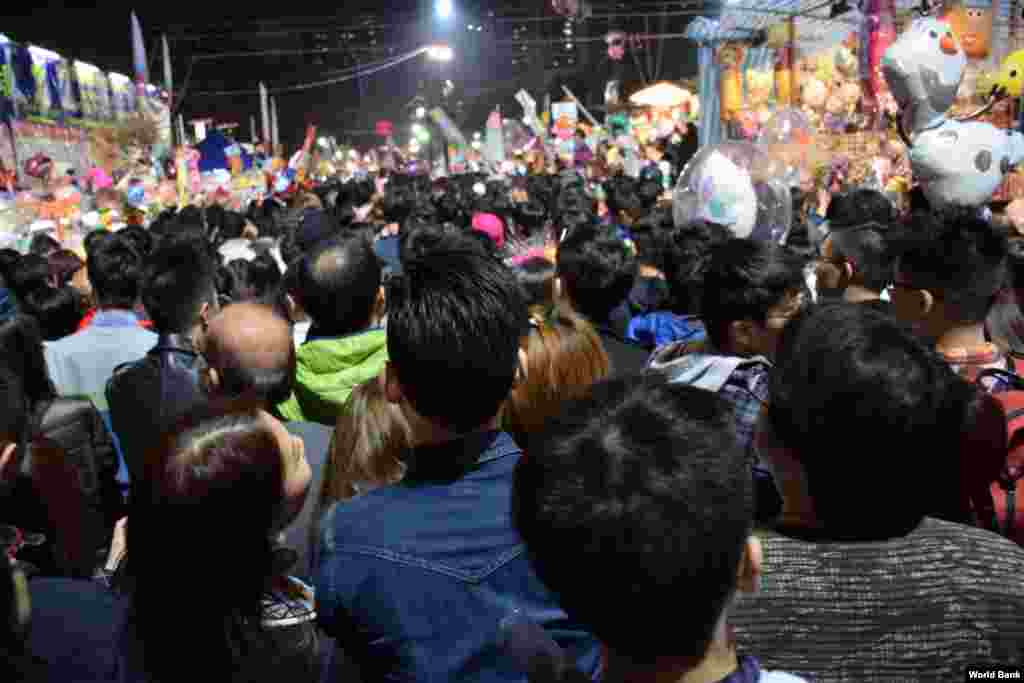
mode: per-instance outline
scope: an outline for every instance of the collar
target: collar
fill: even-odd
[[[139,318],[134,311],[122,309],[109,309],[98,311],[94,317],[91,324],[97,327],[109,327],[113,328],[124,327],[137,327],[139,324]]]
[[[322,333],[314,321],[309,328],[304,343],[327,340],[341,340],[354,337],[373,332],[385,330],[384,326],[374,326],[352,333],[341,335],[331,335]]]
[[[463,436],[442,444],[416,447],[409,452],[406,463],[408,467],[405,477],[406,481],[453,483],[488,462],[521,452],[508,434],[500,431],[487,430]]]

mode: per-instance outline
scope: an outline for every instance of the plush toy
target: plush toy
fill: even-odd
[[[972,59],[983,59],[988,58],[991,48],[994,24],[994,15],[992,3],[982,0],[968,4],[961,1],[955,2],[943,14],[942,19],[949,25],[960,44],[966,56]]]
[[[916,21],[884,55],[883,67],[889,86],[902,108],[901,131],[908,147],[912,170],[932,206],[978,206],[987,202],[1011,168],[1024,161],[1024,136],[1018,132],[999,129],[987,123],[965,119],[949,119],[946,114],[956,96],[966,65],[966,58],[948,25],[934,18],[924,17]]]
[[[721,67],[720,88],[721,117],[724,122],[733,119],[743,106],[742,67],[747,49],[738,43],[727,43],[718,49],[718,59]]]

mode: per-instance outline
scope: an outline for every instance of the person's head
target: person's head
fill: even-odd
[[[515,272],[517,278],[524,291],[527,305],[531,307],[551,308],[555,303],[556,298],[555,285],[556,269],[554,264],[546,258],[538,256],[528,259],[516,267]]]
[[[0,500],[4,499],[12,487],[18,471],[18,448],[27,439],[30,422],[30,405],[20,373],[5,363],[0,363],[0,398],[5,408],[0,418]],[[0,553],[5,560],[6,553]]]
[[[39,232],[32,237],[29,247],[29,253],[35,255],[47,258],[52,254],[62,248],[59,242],[44,232]]]
[[[154,246],[154,240],[152,234],[148,231],[140,226],[129,226],[118,232],[117,236],[131,246],[140,257],[144,259],[150,254]]]
[[[868,222],[863,224],[848,226],[835,225],[822,242],[820,261],[817,265],[817,288],[819,292],[840,295],[854,285],[869,293],[878,295],[893,282],[893,260],[886,241],[889,223]]]
[[[725,227],[701,221],[697,221],[680,227],[670,232],[665,239],[665,272],[674,311],[679,314],[688,315],[700,314],[704,287],[704,276],[710,260],[710,255],[714,247],[729,240],[732,233]]]
[[[145,456],[145,478],[134,485],[127,529],[128,569],[133,586],[131,616],[142,665],[154,681],[179,680],[192,666],[181,655],[179,643],[165,637],[169,629],[191,635],[191,653],[202,660],[207,674],[227,681],[240,663],[235,658],[243,626],[261,623],[261,600],[275,571],[272,538],[300,512],[312,478],[301,439],[290,435],[282,424],[264,412],[242,404],[213,404],[197,409],[159,439],[156,447]],[[202,558],[202,576],[196,576],[196,558]],[[203,617],[196,620],[195,606],[202,605]]]
[[[271,299],[279,289],[282,278],[281,269],[277,261],[269,251],[262,251],[249,263],[248,276],[248,285],[251,289],[253,298],[259,301],[265,302]]]
[[[1008,274],[1002,290],[998,295],[996,303],[990,310],[985,322],[986,328],[994,342],[1005,350],[1017,356],[1024,355],[1024,310],[1020,307],[1024,300],[1024,239],[1010,239],[1008,246]]]
[[[50,284],[50,273],[49,264],[45,257],[34,254],[26,254],[13,267],[7,286],[13,291],[18,298],[23,298],[34,290],[44,288]]]
[[[34,406],[41,402],[54,398],[56,394],[50,381],[43,349],[43,339],[39,323],[33,316],[20,314],[0,323],[0,364],[18,376],[21,383],[21,388],[30,406]]]
[[[513,273],[500,262],[469,249],[437,250],[419,257],[405,259],[402,275],[393,277],[389,288],[387,344],[390,361],[386,373],[388,401],[400,404],[418,438],[428,433],[456,435],[472,432],[493,423],[512,386],[518,362],[519,340],[528,325],[525,299]]]
[[[915,325],[918,332],[925,339],[936,341],[950,328],[982,324],[1006,279],[1008,254],[1007,238],[973,209],[950,208],[940,211],[915,213],[905,227],[889,242],[897,265],[892,299],[896,313],[900,318]]]
[[[337,501],[347,500],[380,486],[395,483],[403,477],[405,467],[401,458],[412,442],[409,426],[398,406],[388,403],[381,378],[376,377],[354,388],[339,413],[329,458],[325,466],[324,480],[320,502],[322,509]]]
[[[98,305],[102,308],[132,309],[138,299],[142,265],[140,257],[133,247],[116,236],[96,242],[88,254],[87,268],[89,279],[93,286]]]
[[[341,336],[361,331],[372,325],[379,316],[383,302],[382,269],[371,243],[363,237],[345,234],[316,245],[300,262],[298,273],[299,303],[307,313],[322,336]]]
[[[742,356],[762,355],[771,357],[775,352],[779,336],[787,321],[804,303],[804,260],[776,244],[748,239],[731,239],[713,248],[705,274],[700,309],[710,341],[719,351]]]
[[[857,189],[852,191],[832,196],[825,216],[830,230],[834,230],[838,228],[855,226],[873,222],[883,224],[888,224],[896,218],[893,205],[883,194],[877,191],[868,189]]]
[[[231,398],[244,398],[256,401],[268,408],[283,402],[289,398],[293,387],[296,364],[294,341],[289,324],[269,305],[250,303],[228,305],[210,321],[208,329],[202,340],[202,352],[208,365],[204,380],[210,395]]]
[[[532,443],[528,456],[517,465],[513,486],[513,520],[539,578],[556,593],[568,616],[591,630],[616,659],[627,661],[642,672],[669,664],[681,674],[699,664],[723,626],[723,616],[737,590],[756,591],[761,563],[760,545],[751,535],[755,497],[748,461],[736,441],[729,404],[714,393],[652,377],[637,377],[598,383],[583,397],[568,403]]]
[[[758,446],[773,470],[787,510],[811,510],[815,522],[836,536],[874,535],[909,530],[925,512],[946,507],[953,501],[936,499],[941,495],[955,496],[957,471],[963,425],[973,390],[935,354],[927,349],[902,324],[871,308],[847,303],[835,303],[806,309],[791,320],[784,331],[769,385],[769,398],[759,431]],[[856,454],[856,467],[837,467],[836,453]],[[876,501],[887,501],[883,506],[864,499],[867,490]],[[929,483],[922,487],[922,475]]]
[[[638,265],[634,249],[624,241],[615,228],[588,226],[573,228],[559,245],[557,255],[557,273],[562,290],[576,310],[595,323],[602,324],[606,322],[614,309],[624,301],[633,287],[638,270]]]
[[[158,332],[164,334],[183,334],[190,333],[207,324],[217,308],[217,302],[214,264],[207,251],[199,245],[188,242],[175,242],[159,246],[145,261],[142,276],[142,301]]]
[[[593,384],[609,377],[610,363],[600,338],[589,323],[571,310],[556,308],[547,316],[539,310],[531,315],[529,332],[520,340],[523,374],[514,386],[503,411],[503,424],[521,446],[526,446],[530,437],[539,431],[547,420],[557,414],[565,402],[583,395]]]
[[[84,317],[80,296],[70,287],[57,288],[48,286],[33,290],[21,300],[23,311],[37,319],[44,341],[55,341],[75,333]]]

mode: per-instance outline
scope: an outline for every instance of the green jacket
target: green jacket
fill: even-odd
[[[328,338],[309,341],[298,347],[295,388],[289,400],[277,406],[277,411],[282,419],[289,421],[315,422],[334,427],[340,410],[353,388],[380,374],[388,360],[385,329],[375,329],[340,338]]]

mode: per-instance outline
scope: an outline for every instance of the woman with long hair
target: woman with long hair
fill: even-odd
[[[538,307],[531,308],[530,330],[520,341],[520,356],[522,363],[520,377],[505,404],[502,415],[504,427],[528,454],[529,437],[541,429],[548,419],[558,413],[564,401],[582,396],[591,385],[608,377],[610,373],[610,363],[599,336],[590,323],[569,309],[559,306],[547,312]]]
[[[319,668],[312,589],[286,575],[286,552],[276,549],[273,539],[300,512],[312,477],[301,439],[291,436],[282,424],[264,412],[237,404],[207,407],[182,421],[146,458],[144,482],[135,483],[127,528],[127,564],[123,586],[131,596],[125,648],[129,668],[153,683],[177,683],[195,676],[218,681],[317,681]],[[182,656],[180,636],[188,639],[188,656]]]

